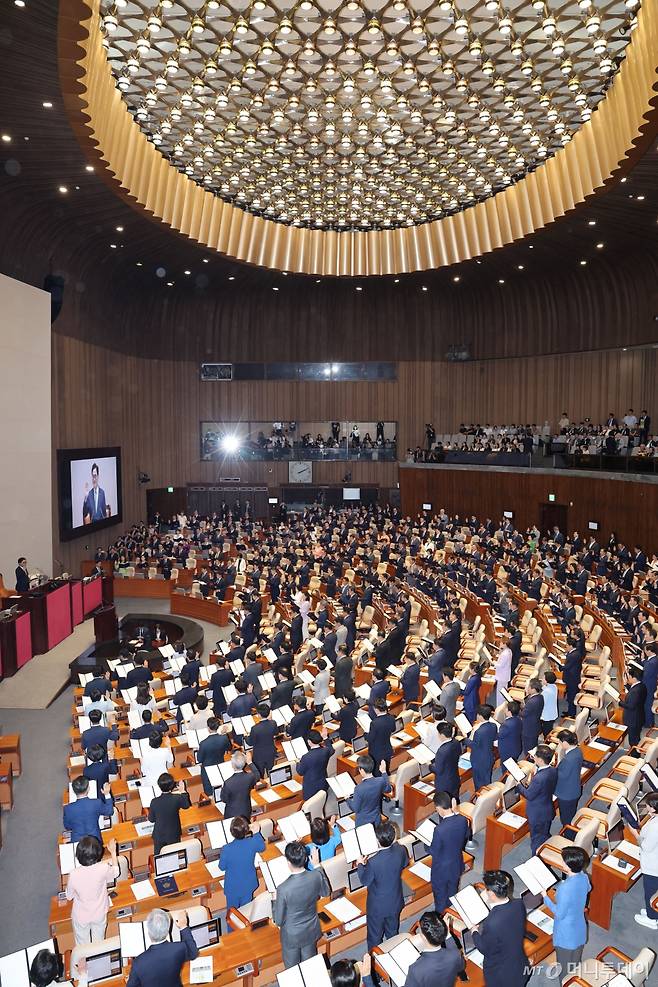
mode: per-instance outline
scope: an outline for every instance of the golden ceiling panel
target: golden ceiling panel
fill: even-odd
[[[115,187],[173,228],[225,254],[255,264],[315,274],[346,275],[385,274],[438,267],[481,254],[523,236],[563,215],[613,176],[646,132],[654,108],[658,35],[656,6],[572,0],[555,9],[524,0],[503,8],[491,0],[410,4],[402,1],[366,7],[355,0],[273,4],[190,0],[153,4],[96,0],[62,0],[60,7],[60,69],[71,120]]]
[[[385,229],[437,219],[483,200],[515,182],[569,141],[604,96],[636,25],[639,0],[570,0],[551,8],[542,0],[291,0],[101,0],[101,27],[115,82],[142,131],[176,168],[226,201],[268,219],[318,229]]]

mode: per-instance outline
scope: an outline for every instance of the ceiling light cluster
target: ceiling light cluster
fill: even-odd
[[[405,0],[246,0],[129,0],[101,0],[103,39],[118,88],[141,128],[173,165],[205,188],[241,208],[280,222],[321,229],[382,229],[425,222],[465,208],[512,184],[565,144],[596,108],[628,45],[639,2],[624,0],[566,0],[552,7],[542,0],[515,0],[513,7],[493,0],[428,0],[422,10]]]

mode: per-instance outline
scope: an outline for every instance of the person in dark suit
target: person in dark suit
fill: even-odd
[[[511,670],[511,676],[514,676],[521,657],[522,640],[522,636],[521,632],[515,624],[510,624],[510,637],[507,644],[512,653]]]
[[[644,726],[650,728],[654,726],[654,719],[653,706],[655,699],[655,694],[658,687],[658,647],[655,643],[651,643],[646,648],[647,657],[643,665],[642,682],[646,690],[646,694],[644,706]]]
[[[570,634],[569,641],[571,646],[565,657],[563,672],[563,679],[565,687],[567,702],[567,708],[566,715],[574,718],[577,712],[575,704],[575,698],[579,690],[582,670],[583,656],[581,651],[576,642],[574,637]]]
[[[284,676],[270,692],[270,700],[271,708],[274,709],[291,704],[293,692],[295,691],[296,683],[293,677],[291,670],[285,670]]]
[[[30,581],[27,566],[27,561],[25,557],[21,557],[17,560],[18,564],[15,570],[15,574],[16,584],[15,588],[18,593],[28,592],[30,588]]]
[[[181,835],[180,810],[190,808],[191,804],[189,794],[184,790],[179,790],[176,781],[168,772],[164,772],[158,779],[158,785],[162,794],[153,799],[149,807],[148,817],[150,822],[154,824],[153,837],[155,855],[159,854],[164,846],[180,841]]]
[[[513,898],[513,880],[510,874],[501,870],[485,871],[483,879],[490,908],[490,913],[473,933],[474,943],[483,955],[483,970],[486,987],[524,987],[530,976],[532,969],[528,961],[523,947],[526,922],[526,911],[522,900]]]
[[[627,728],[628,742],[631,747],[636,746],[639,742],[644,719],[644,710],[646,698],[646,688],[641,680],[642,670],[632,662],[628,665],[626,677],[628,687],[624,699],[620,699],[619,705],[623,710],[623,723]]]
[[[63,811],[63,827],[71,833],[70,842],[77,843],[86,836],[94,836],[101,842],[101,834],[99,822],[101,817],[111,817],[114,810],[114,802],[107,784],[103,790],[98,790],[98,798],[88,798],[89,779],[83,776],[73,779],[72,786],[77,801],[65,804]]]
[[[85,685],[83,695],[86,697],[90,697],[93,692],[99,691],[102,696],[110,694],[113,690],[113,686],[110,680],[110,673],[109,671],[101,675],[97,675]]]
[[[526,814],[529,824],[532,854],[536,854],[539,848],[549,837],[551,824],[555,814],[553,800],[558,778],[557,769],[551,766],[553,755],[552,749],[546,745],[542,744],[536,747],[534,758],[536,769],[528,783],[520,783],[517,787],[518,793],[526,798]]]
[[[347,648],[348,653],[351,653],[355,646],[356,640],[356,615],[351,609],[343,619],[342,623],[347,629],[347,635],[345,643]]]
[[[241,675],[235,682],[235,687],[238,694],[230,703],[228,707],[228,714],[232,717],[240,717],[250,715],[257,706],[256,698],[253,693],[253,689]]]
[[[146,655],[142,652],[137,652],[134,657],[133,662],[135,667],[128,672],[125,679],[125,689],[131,689],[143,682],[149,682],[153,679],[153,675],[150,669],[146,663]]]
[[[332,625],[328,625],[328,629],[323,640],[323,653],[332,666],[336,666],[337,662],[341,657],[345,657],[347,653],[347,648],[343,645],[338,650],[338,657],[336,652],[337,642],[337,635]]]
[[[100,745],[105,752],[107,758],[107,747],[110,740],[114,742],[119,741],[119,732],[116,727],[108,728],[101,725],[102,713],[99,709],[91,709],[89,716],[91,726],[82,733],[81,738],[81,746],[83,751],[85,751],[93,746]]]
[[[564,729],[557,734],[559,758],[557,768],[557,781],[555,792],[557,798],[561,822],[563,826],[570,824],[575,814],[582,793],[581,772],[583,764],[583,756],[579,746],[576,734],[572,730]]]
[[[252,760],[261,776],[270,773],[276,760],[277,754],[275,743],[275,738],[280,729],[276,722],[272,719],[270,706],[266,703],[262,703],[256,708],[260,719],[253,727],[247,740],[252,749]]]
[[[231,764],[235,773],[228,778],[222,786],[221,801],[225,803],[224,818],[232,818],[236,816],[242,816],[250,821],[252,810],[250,793],[261,778],[255,764],[249,763],[251,755],[236,750],[231,757]]]
[[[188,920],[186,911],[179,912],[175,920],[180,932],[180,942],[167,942],[171,923],[170,913],[157,908],[148,915],[146,926],[151,944],[147,950],[133,959],[132,965],[127,987],[182,987],[181,970],[186,962],[197,958],[199,951],[191,931],[187,928]]]
[[[240,628],[241,640],[245,649],[251,646],[256,641],[256,619],[254,613],[249,609],[244,615]]]
[[[537,746],[542,728],[541,721],[544,703],[541,679],[533,678],[528,681],[526,692],[526,698],[521,711],[522,729],[522,749],[525,754]]]
[[[327,780],[327,767],[330,759],[333,754],[333,746],[330,740],[326,740],[326,729],[322,734],[316,730],[311,730],[308,735],[307,741],[309,748],[308,752],[302,756],[296,767],[296,773],[302,777],[302,789],[303,799],[306,800],[321,790],[327,791],[329,786]]]
[[[441,686],[443,677],[443,673],[446,668],[452,668],[449,659],[448,653],[442,648],[438,648],[429,658],[427,665],[428,675],[428,680],[432,681]]]
[[[262,853],[266,847],[265,839],[260,831],[253,832],[248,821],[241,817],[236,817],[231,821],[230,830],[233,840],[221,848],[219,862],[220,869],[225,872],[224,889],[227,908],[239,908],[251,902],[259,882],[255,864],[256,853]]]
[[[306,697],[302,696],[295,700],[294,707],[295,714],[288,725],[287,732],[290,739],[302,738],[307,742],[315,720],[316,714],[315,710],[307,708],[307,702]]]
[[[469,663],[469,674],[463,694],[463,711],[471,723],[475,722],[478,706],[479,708],[479,692],[481,684],[481,676],[478,661],[473,661]]]
[[[374,716],[375,704],[378,699],[386,697],[390,690],[390,684],[386,679],[386,671],[377,667],[372,671],[373,681],[368,701],[369,705],[368,713],[372,717]]]
[[[409,863],[407,851],[395,841],[395,829],[392,823],[388,820],[375,826],[375,832],[381,849],[367,860],[363,858],[359,859],[357,869],[362,885],[368,889],[366,909],[367,941],[368,951],[399,932],[400,915],[404,905],[402,882],[402,873]]]
[[[98,484],[99,472],[99,468],[97,464],[93,463],[91,470],[92,487],[88,492],[84,499],[82,512],[83,516],[83,524],[89,524],[106,518],[106,503],[105,492]]]
[[[387,711],[386,698],[379,698],[375,700],[374,713],[367,736],[368,746],[368,752],[372,758],[375,766],[374,771],[375,776],[379,776],[381,761],[385,762],[386,773],[390,774],[390,762],[393,755],[393,751],[390,739],[395,730],[395,717]]]
[[[464,958],[452,937],[448,936],[447,925],[436,911],[427,911],[420,917],[417,936],[420,940],[420,957],[409,967],[404,987],[454,987],[458,976],[464,968]]]
[[[356,718],[359,708],[353,691],[346,694],[345,703],[337,713],[336,718],[339,724],[339,738],[347,743],[352,743],[358,732],[358,727]]]
[[[204,792],[207,796],[212,797],[214,789],[207,775],[206,767],[215,766],[224,762],[226,755],[229,751],[231,746],[228,736],[220,730],[220,720],[215,717],[210,717],[206,723],[210,735],[200,742],[197,754],[197,763],[202,766],[201,776]]]
[[[494,745],[498,733],[495,723],[491,718],[494,711],[490,705],[483,704],[478,707],[474,734],[465,742],[471,751],[471,763],[474,787],[475,793],[481,788],[491,783],[493,767],[495,758]]]
[[[447,791],[436,791],[434,798],[434,803],[441,821],[435,827],[430,848],[430,854],[432,859],[431,872],[431,882],[436,911],[442,914],[448,906],[449,898],[457,893],[461,877],[465,870],[463,852],[469,837],[470,827],[466,817],[457,812],[455,799]]]
[[[334,668],[334,694],[337,699],[344,698],[353,691],[353,682],[354,666],[353,659],[347,655],[346,647],[341,645]]]
[[[117,761],[114,759],[108,760],[107,753],[101,745],[96,745],[87,749],[86,753],[89,763],[83,768],[83,776],[88,779],[96,782],[99,793],[109,781],[111,775],[118,775],[119,771]]]
[[[413,653],[407,652],[404,657],[405,665],[405,669],[400,679],[400,684],[403,691],[403,698],[406,705],[418,703],[420,692],[420,668]]]
[[[504,761],[511,757],[518,761],[522,751],[522,722],[519,715],[521,707],[519,701],[513,700],[507,703],[507,717],[500,726],[498,732],[498,750],[501,769]]]
[[[298,608],[293,604],[294,615],[291,620],[290,633],[291,650],[293,654],[296,654],[303,642],[303,618]]]
[[[217,669],[210,678],[209,686],[212,691],[212,698],[213,710],[216,716],[221,718],[222,714],[227,710],[227,705],[222,688],[232,684],[235,678],[233,671],[228,665],[226,657],[221,657],[217,659]]]
[[[433,764],[436,793],[444,791],[458,801],[460,788],[459,761],[462,751],[461,744],[454,736],[455,728],[450,722],[438,723],[436,728],[439,743]]]
[[[370,755],[363,755],[358,758],[357,763],[361,780],[357,784],[352,796],[347,800],[351,810],[355,812],[355,823],[357,827],[369,823],[376,825],[381,821],[383,795],[390,790],[390,782],[385,770],[381,771],[381,764],[379,777],[374,777],[375,763]]]

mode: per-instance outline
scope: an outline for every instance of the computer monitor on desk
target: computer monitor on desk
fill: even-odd
[[[288,764],[276,767],[271,770],[269,777],[270,786],[275,786],[286,782],[292,779],[292,769],[291,765]]]
[[[96,955],[87,957],[86,961],[87,981],[89,985],[100,983],[105,980],[113,977],[120,976],[122,972],[122,961],[120,948],[116,948]]]
[[[201,949],[218,944],[221,935],[220,920],[216,918],[194,926],[190,926],[190,930],[197,946],[197,948]]]
[[[154,868],[156,877],[163,877],[177,872],[186,869],[188,865],[187,854],[186,850],[181,849],[173,852],[158,855],[154,857]]]

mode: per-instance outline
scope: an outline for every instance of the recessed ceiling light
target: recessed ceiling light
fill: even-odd
[[[645,197],[644,195],[638,195],[637,197],[637,201],[644,201]]]
[[[24,8],[26,4],[25,5],[25,0],[14,0],[15,5],[20,8]]]
[[[62,185],[58,187],[58,189],[61,194],[65,194],[68,192],[68,188],[66,186]]]
[[[498,279],[498,284],[501,285],[505,284],[505,280],[503,279]]]
[[[426,292],[428,290],[427,286],[422,286],[422,290]]]
[[[395,278],[397,279],[394,279],[394,283],[396,284],[399,283],[400,279],[399,278]]]
[[[165,283],[168,284],[166,285],[170,287],[174,286],[174,282],[169,281],[169,282]]]
[[[461,279],[460,276],[456,275],[458,276],[454,276],[452,280],[453,280],[454,283],[459,283]]]
[[[534,249],[534,245],[529,245],[529,249],[531,250]]]
[[[626,177],[622,177],[621,179],[621,183],[626,183],[627,179]]]
[[[112,249],[116,249],[117,248],[117,244],[115,243],[111,243],[110,246]]]
[[[356,286],[356,291],[362,291],[362,287],[360,286]]]
[[[24,139],[24,141],[29,141],[29,136],[25,136]]]
[[[45,108],[52,108],[53,105],[52,102],[48,101],[44,101],[41,105]]]
[[[604,243],[602,242],[596,244],[597,249],[603,249],[604,247]]]
[[[584,260],[584,259],[580,261],[580,265],[582,266],[586,266],[587,264],[587,260]]]
[[[140,267],[144,266],[142,264],[142,262],[136,262],[136,266]]]
[[[596,225],[596,220],[589,220],[588,223],[589,226],[592,227]]]
[[[2,141],[6,143],[12,142],[11,141],[11,136],[8,134],[2,134]]]
[[[116,229],[117,232],[122,232],[124,231],[124,227],[122,226],[117,226]]]
[[[282,271],[282,276],[287,276],[288,272]]]
[[[208,262],[209,264],[209,259],[207,258],[203,258],[203,262],[207,264]]]
[[[521,271],[525,270],[524,269],[524,265],[520,264],[518,266],[517,264],[517,269]]]
[[[317,278],[315,283],[317,284],[321,283],[321,279]]]
[[[191,271],[189,270],[185,270],[184,273],[187,276],[191,275]]]
[[[229,281],[231,281],[235,280],[235,276],[231,275],[228,278]]]
[[[86,169],[85,170],[90,173],[93,173],[94,171],[94,166],[90,165],[86,165]]]
[[[278,292],[279,290],[280,289],[276,286],[273,286],[272,290]]]

